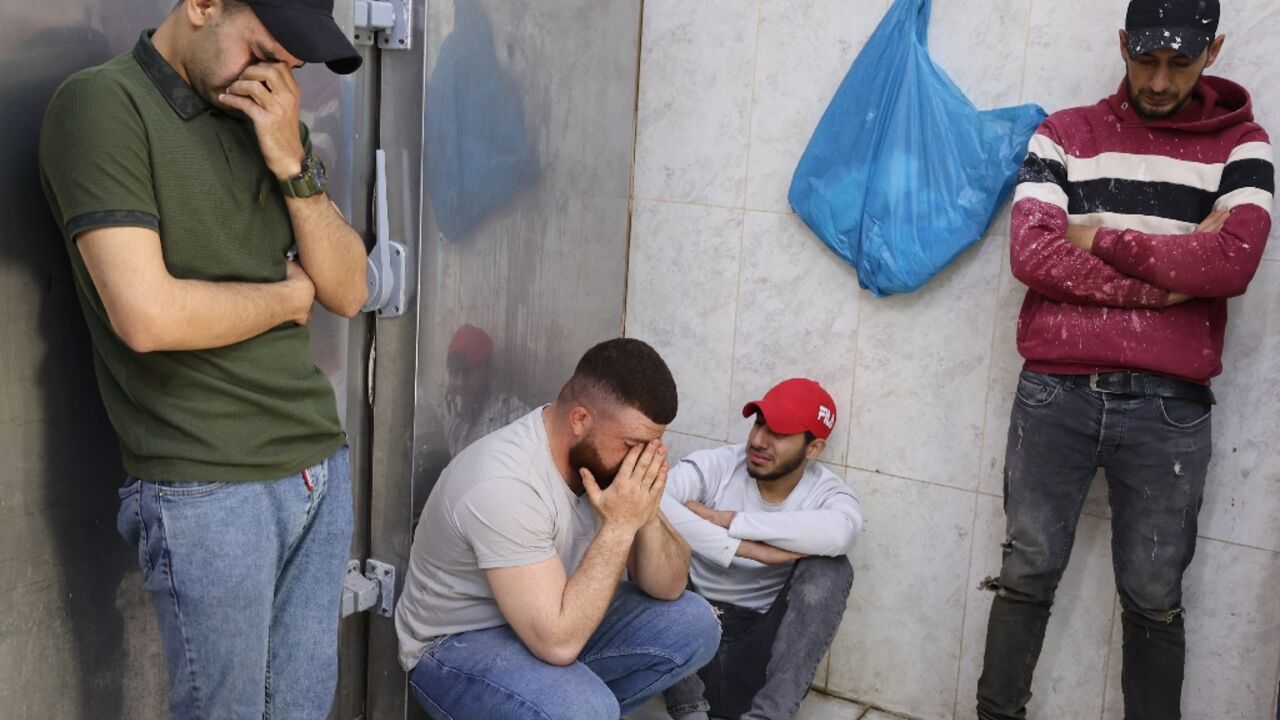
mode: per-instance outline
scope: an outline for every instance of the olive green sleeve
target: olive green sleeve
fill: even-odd
[[[90,229],[114,226],[135,226],[160,231],[147,135],[141,117],[124,89],[110,79],[91,70],[71,77],[55,94],[45,116],[40,139],[39,155],[43,185],[52,208],[70,239]]]

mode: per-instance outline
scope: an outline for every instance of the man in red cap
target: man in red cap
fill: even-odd
[[[43,124],[39,160],[45,194],[62,231],[92,341],[99,388],[120,444],[128,479],[120,494],[118,529],[134,547],[157,618],[170,680],[169,702],[172,718],[325,718],[337,683],[338,610],[352,533],[351,467],[333,389],[311,358],[308,325],[314,303],[348,318],[359,312],[367,297],[365,244],[326,197],[324,167],[312,151],[293,72],[305,62],[325,63],[336,73],[354,72],[361,58],[332,19],[333,0],[181,0],[155,30],[143,32],[130,52],[71,76],[54,95]]]
[[[692,548],[691,586],[721,611],[722,640],[718,653],[709,664],[664,694],[669,713],[678,720],[717,718],[779,719],[792,717],[800,705],[841,620],[854,573],[847,557],[863,525],[859,500],[841,478],[816,462],[836,424],[836,407],[829,394],[815,381],[797,378],[784,381],[743,409],[743,416],[756,418],[746,444],[694,452],[670,470],[662,510]]]
[[[495,387],[494,341],[489,334],[477,326],[465,324],[455,332],[447,351],[448,384],[443,417],[444,432],[450,455],[455,456],[469,445],[484,436],[511,423],[529,412],[529,408],[515,396]]]

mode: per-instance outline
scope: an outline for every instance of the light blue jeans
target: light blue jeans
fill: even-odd
[[[154,483],[131,478],[122,490],[117,525],[122,536],[137,547],[145,586],[157,614],[171,686],[170,707],[174,720],[318,720],[328,716],[337,680],[337,645],[340,595],[352,533],[352,503],[348,452],[346,447],[302,473],[274,481],[243,483]]]
[[[533,656],[509,625],[445,636],[430,643],[408,678],[414,696],[435,720],[616,720],[708,662],[719,647],[720,627],[708,602],[690,591],[673,601],[655,600],[630,583],[622,583],[600,627],[596,630],[574,664],[562,667],[546,663]]]

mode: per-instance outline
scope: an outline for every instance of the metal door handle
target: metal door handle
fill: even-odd
[[[366,313],[376,311],[382,317],[397,317],[406,310],[406,250],[404,245],[389,239],[389,219],[387,195],[386,162],[385,151],[378,149],[375,156],[376,167],[375,184],[375,245],[367,260],[368,264],[367,276],[368,296],[363,309]]]

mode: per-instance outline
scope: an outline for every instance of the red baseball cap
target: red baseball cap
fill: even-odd
[[[808,431],[821,440],[829,437],[836,423],[836,407],[830,395],[815,381],[803,378],[792,378],[777,384],[765,394],[763,399],[745,404],[742,416],[750,417],[759,411],[769,428],[779,435],[790,435]]]
[[[469,367],[478,367],[486,363],[491,359],[494,349],[494,343],[491,337],[482,329],[470,324],[464,324],[455,333],[448,347],[447,354],[451,356],[456,353],[464,357]]]

